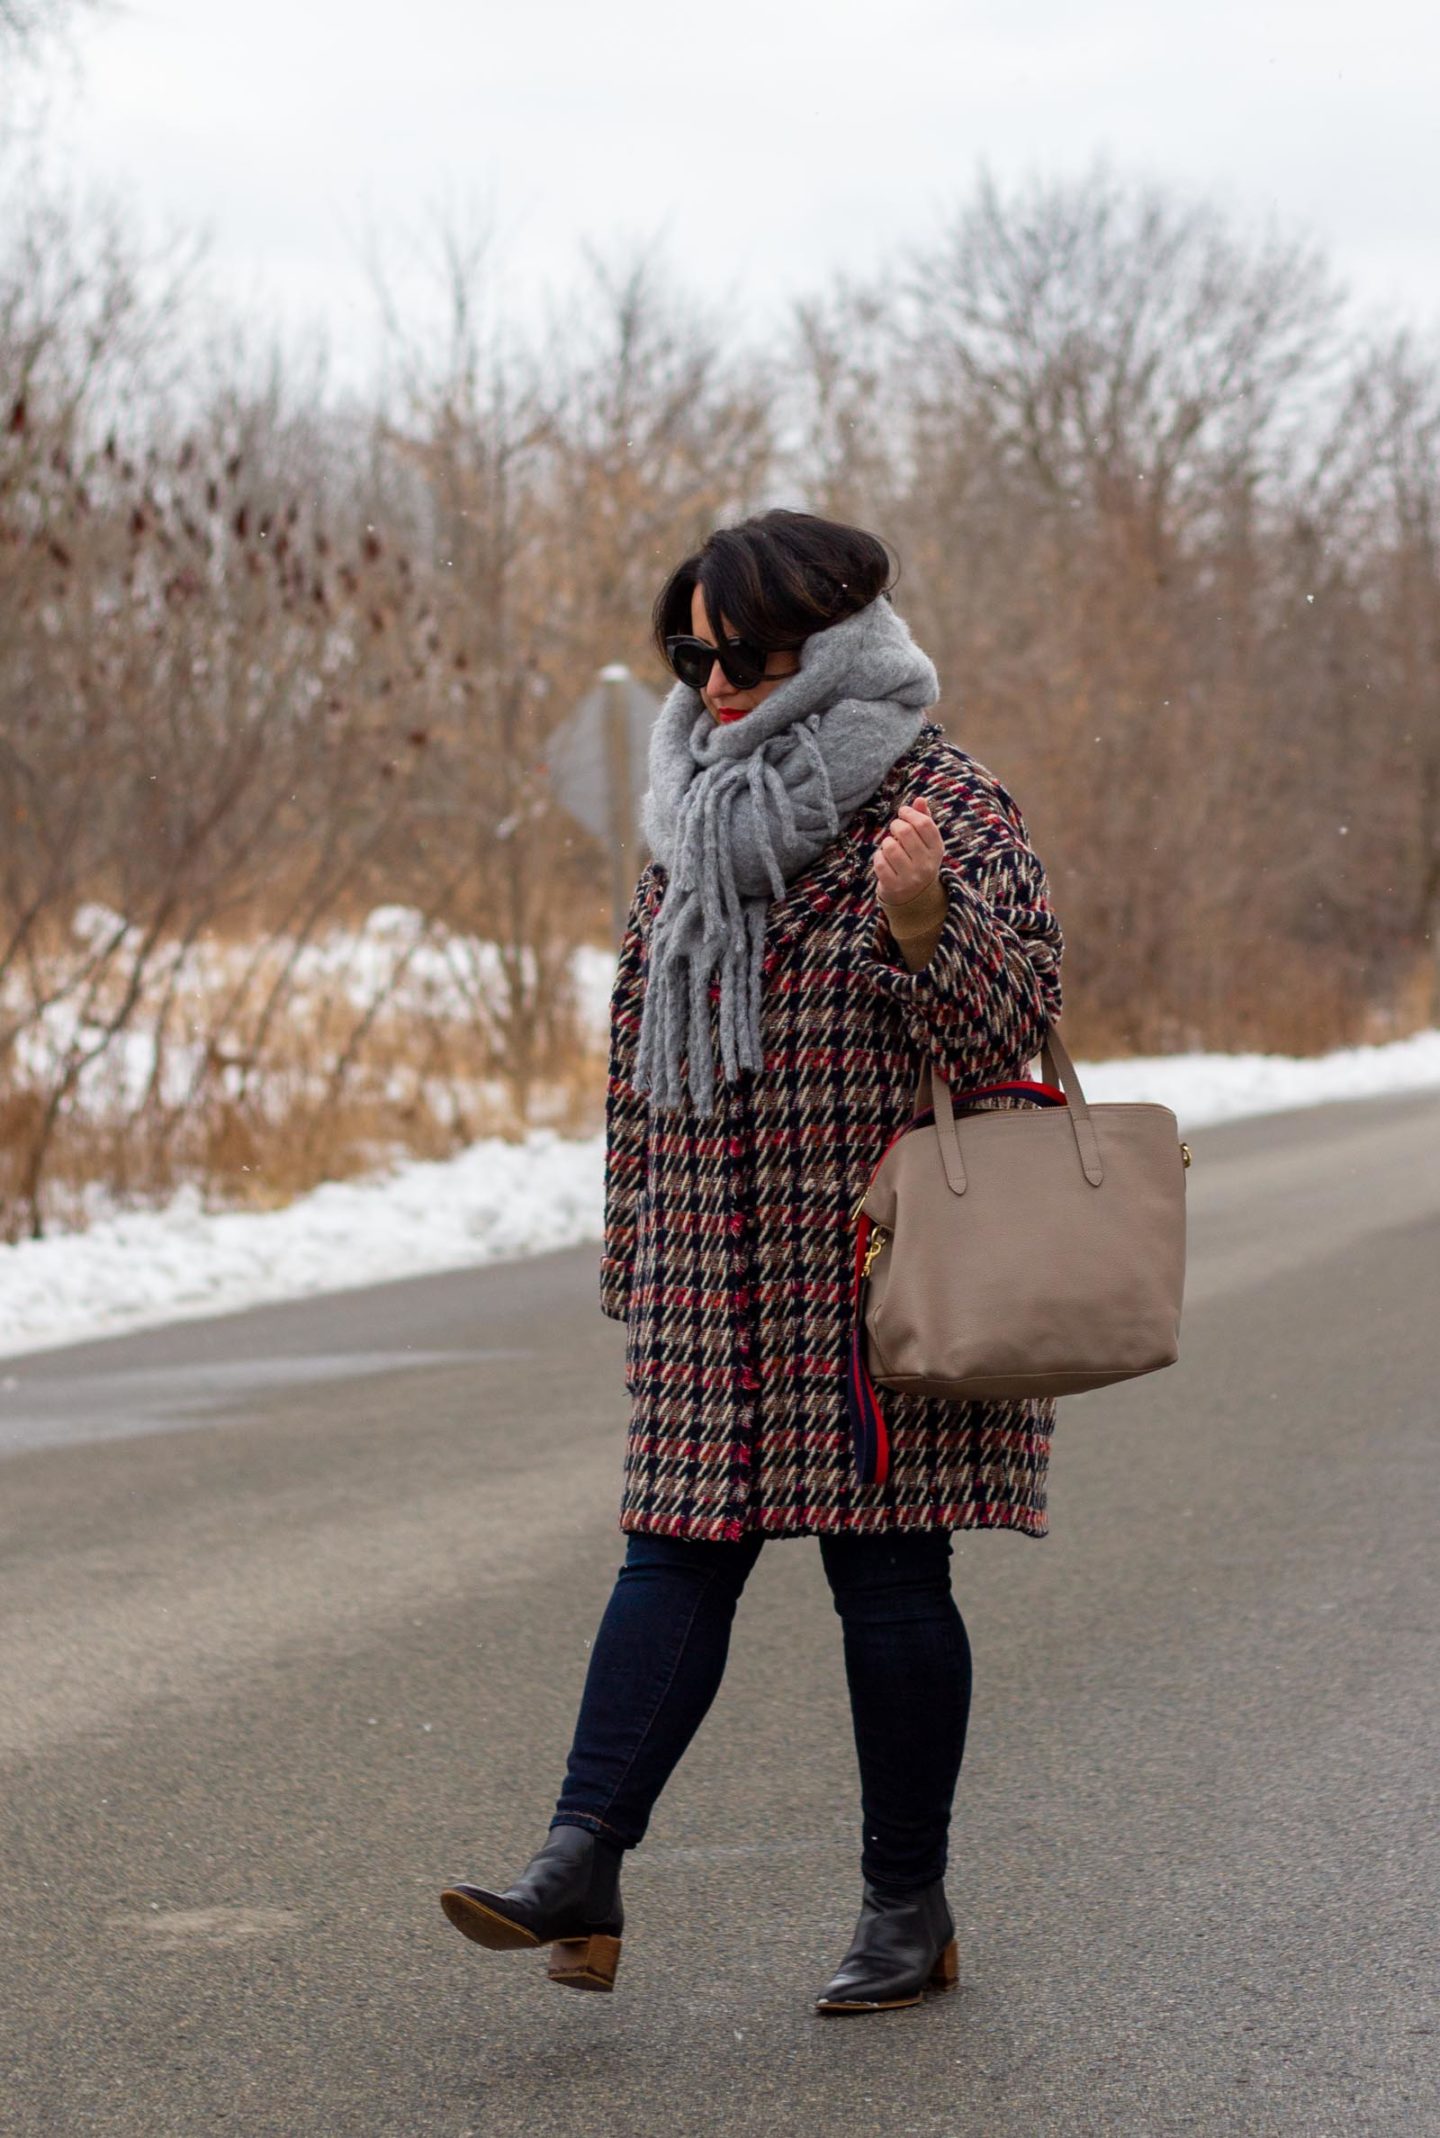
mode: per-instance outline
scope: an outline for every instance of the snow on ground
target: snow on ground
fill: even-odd
[[[121,1120],[143,1102],[154,1078],[162,1105],[182,1106],[214,1052],[231,1058],[219,1071],[219,1090],[233,1094],[243,1081],[252,1102],[273,1087],[278,1108],[292,1103],[295,1087],[323,1081],[325,1050],[305,1037],[327,1013],[355,1020],[381,1010],[375,1036],[405,1025],[496,1038],[506,991],[502,950],[489,939],[453,931],[402,904],[377,906],[356,927],[333,925],[302,944],[283,932],[257,942],[212,938],[155,944],[144,954],[146,931],[105,905],[81,905],[71,925],[74,953],[16,962],[0,978],[0,1010],[16,1027],[11,1069],[21,1084],[48,1093],[73,1051],[90,1056],[67,1103],[95,1121]],[[571,954],[570,974],[581,1024],[590,1035],[604,1035],[615,968],[614,950],[583,943]],[[271,1036],[242,1080],[237,1058],[249,1058],[258,1021],[274,1020]],[[127,1024],[115,1032],[106,1029],[138,974],[138,993]],[[450,1079],[472,1105],[484,1097],[483,1081],[456,1075]],[[447,1092],[434,1078],[426,1094],[439,1119],[447,1119]],[[409,1093],[409,1078],[389,1078],[374,1087],[392,1097]],[[534,957],[527,951],[519,961],[527,985],[535,981]],[[297,1051],[280,1043],[287,1028],[295,1034]]]
[[[278,1211],[206,1213],[196,1189],[187,1186],[161,1209],[112,1215],[85,1231],[0,1247],[0,1354],[372,1282],[535,1253],[600,1236],[603,1210],[603,1138],[568,1139],[537,1129],[522,1144],[486,1139],[445,1162],[405,1162],[380,1179],[328,1183]]]
[[[537,1129],[522,1143],[481,1141],[445,1163],[408,1162],[375,1179],[329,1184],[277,1212],[205,1213],[193,1188],[182,1191],[163,1209],[106,1217],[84,1232],[0,1247],[0,1357],[144,1326],[389,1279],[517,1257],[600,1238],[603,1203],[603,1138],[568,1139]],[[1182,1133],[1226,1119],[1391,1092],[1440,1088],[1440,1029],[1400,1041],[1305,1059],[1259,1054],[1197,1054],[1077,1064],[1086,1093],[1094,1101],[1151,1100],[1172,1107]]]
[[[1166,1104],[1176,1113],[1181,1133],[1229,1119],[1387,1093],[1440,1087],[1440,1028],[1397,1041],[1342,1049],[1323,1056],[1301,1058],[1266,1053],[1207,1053],[1129,1058],[1076,1065],[1087,1098],[1099,1102],[1142,1100]]]

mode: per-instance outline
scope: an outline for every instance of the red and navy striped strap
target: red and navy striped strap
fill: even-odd
[[[862,1485],[883,1484],[890,1473],[890,1439],[888,1429],[865,1359],[865,1308],[870,1280],[862,1273],[872,1226],[868,1215],[862,1213],[858,1223],[851,1328],[846,1379],[846,1409],[857,1479]]]
[[[1032,1101],[1043,1106],[1064,1105],[1069,1103],[1063,1089],[1037,1080],[1024,1079],[1001,1082],[952,1094],[952,1111],[958,1115],[979,1099],[1000,1096],[1016,1097]],[[911,1127],[934,1120],[934,1109],[928,1108],[909,1123]]]

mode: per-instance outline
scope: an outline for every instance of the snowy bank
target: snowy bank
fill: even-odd
[[[205,1213],[194,1190],[182,1191],[163,1209],[104,1217],[84,1232],[0,1247],[0,1356],[156,1324],[400,1277],[517,1257],[600,1238],[603,1200],[603,1139],[568,1140],[539,1129],[521,1143],[481,1141],[447,1162],[403,1164],[380,1178],[329,1184],[276,1212]],[[1383,1045],[1349,1048],[1318,1058],[1211,1054],[1134,1058],[1078,1065],[1087,1095],[1097,1101],[1152,1099],[1173,1108],[1183,1133],[1222,1120],[1390,1092],[1440,1088],[1439,1029]]]

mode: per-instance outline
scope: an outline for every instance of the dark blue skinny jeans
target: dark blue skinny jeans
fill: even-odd
[[[843,1648],[861,1785],[862,1876],[885,1891],[906,1893],[944,1875],[951,1807],[963,1755],[971,1692],[971,1647],[950,1587],[951,1534],[929,1531],[820,1535],[820,1553],[843,1630]],[[711,1705],[722,1679],[737,1602],[765,1538],[754,1532],[735,1542],[711,1542],[633,1532],[591,1651],[567,1772],[551,1825],[576,1824],[633,1847],[642,1839],[655,1803]]]

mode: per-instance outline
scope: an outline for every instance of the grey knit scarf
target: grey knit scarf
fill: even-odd
[[[859,612],[808,637],[800,648],[799,667],[742,719],[718,724],[697,692],[677,681],[664,700],[652,731],[641,823],[652,854],[668,871],[664,897],[652,931],[633,1086],[663,1109],[682,1104],[681,1054],[687,1057],[691,1100],[700,1116],[713,1114],[715,1072],[708,1009],[710,978],[719,973],[719,1043],[725,1079],[762,1066],[760,1027],[761,973],[767,906],[838,835],[915,737],[939,691],[937,672],[887,598],[882,595]]]

